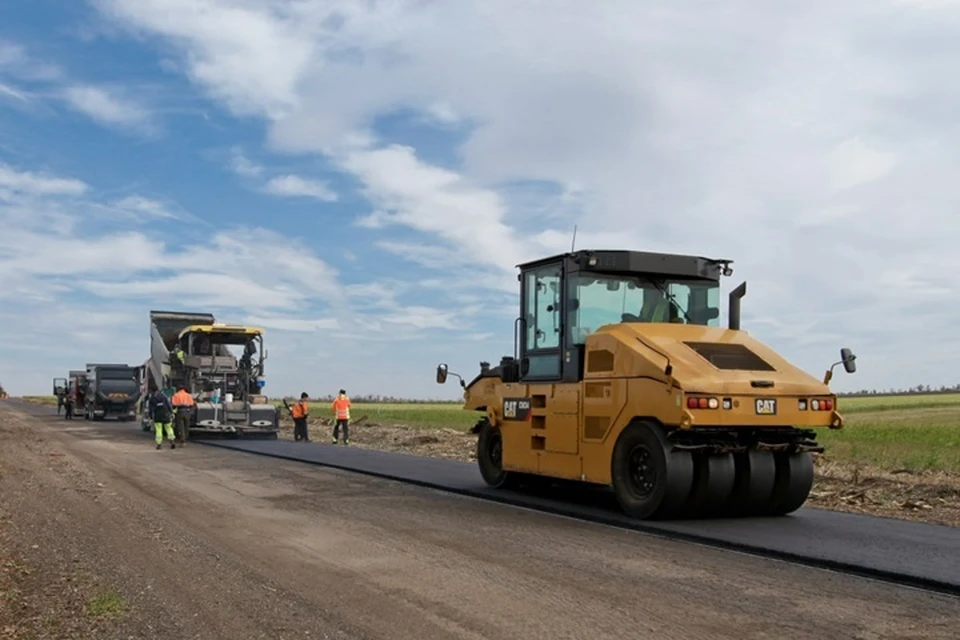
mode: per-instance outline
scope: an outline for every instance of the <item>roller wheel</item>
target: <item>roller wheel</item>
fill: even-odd
[[[736,476],[736,469],[733,454],[714,455],[700,454],[694,454],[694,475],[692,492],[683,514],[693,518],[711,516],[721,513],[728,502],[733,489]]]
[[[627,426],[617,440],[613,453],[611,468],[614,491],[622,508],[628,515],[640,519],[664,518],[678,513],[686,504],[693,484],[694,468],[693,458],[689,452],[674,452],[670,450],[662,431],[657,425],[645,422],[634,422]]]
[[[504,470],[502,466],[502,437],[499,429],[485,420],[479,431],[477,446],[477,459],[480,472],[485,482],[489,485],[496,488],[511,488],[515,483],[515,474]]]
[[[811,454],[805,452],[793,454],[779,454],[775,455],[776,465],[776,471],[774,487],[766,511],[767,515],[785,515],[798,509],[806,500],[812,487],[814,478],[814,466]]]
[[[766,451],[751,451],[735,454],[736,477],[728,508],[729,516],[749,516],[763,514],[767,508],[774,488],[776,476],[776,465],[773,453]]]

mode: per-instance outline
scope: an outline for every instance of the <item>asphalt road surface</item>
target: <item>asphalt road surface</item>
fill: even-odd
[[[0,402],[0,506],[17,521],[42,523],[40,548],[59,543],[95,559],[129,600],[134,623],[122,637],[181,638],[416,638],[420,639],[699,638],[955,638],[960,624],[960,599],[561,517],[356,474],[192,444],[176,450],[157,450],[136,423],[67,422],[49,415],[27,417],[21,405]]]
[[[788,517],[639,522],[624,515],[611,494],[567,488],[551,491],[507,491],[490,488],[482,480],[476,464],[354,448],[346,449],[323,444],[306,445],[289,441],[221,440],[216,445],[244,451],[350,469],[477,497],[507,501],[529,507],[621,526],[683,537],[689,540],[754,551],[782,558],[802,558],[830,567],[861,571],[865,574],[932,584],[951,593],[960,594],[960,528],[818,509],[803,508]]]

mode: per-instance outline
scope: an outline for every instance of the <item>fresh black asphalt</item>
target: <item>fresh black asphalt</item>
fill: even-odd
[[[457,461],[322,444],[255,440],[199,441],[217,447],[358,472],[469,496],[671,537],[858,574],[953,594],[960,595],[960,528],[808,508],[803,508],[786,517],[695,520],[654,522],[633,520],[619,511],[611,494],[595,490],[576,489],[569,486],[513,491],[493,489],[484,483],[475,464]]]

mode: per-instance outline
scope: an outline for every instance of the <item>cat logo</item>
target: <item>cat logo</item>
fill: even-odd
[[[776,415],[777,411],[777,404],[776,399],[770,398],[759,398],[755,400],[756,408],[756,414],[761,415]]]
[[[504,420],[519,421],[525,421],[530,414],[531,402],[529,398],[505,398],[503,402],[503,416]]]

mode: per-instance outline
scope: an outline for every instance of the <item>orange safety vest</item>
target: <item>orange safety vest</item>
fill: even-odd
[[[299,401],[294,404],[291,411],[292,417],[296,419],[300,418],[304,418],[308,416],[309,406],[307,402],[303,401]]]
[[[181,406],[193,406],[195,402],[192,396],[187,391],[178,391],[172,396],[171,403],[174,407]]]
[[[344,395],[340,395],[332,404],[332,409],[335,413],[338,420],[346,420],[350,418],[349,408],[351,404],[349,399]]]

